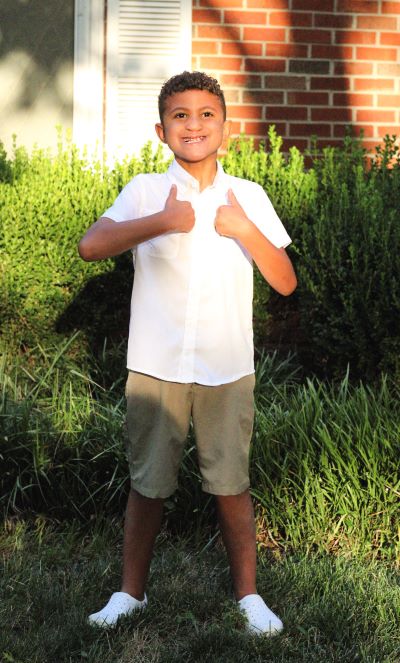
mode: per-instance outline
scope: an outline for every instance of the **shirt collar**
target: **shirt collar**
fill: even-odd
[[[179,165],[177,161],[173,160],[167,171],[167,175],[170,180],[178,185],[178,188],[185,190],[193,189],[199,192],[199,184],[198,180],[187,172],[183,167]],[[226,176],[221,164],[217,159],[217,171],[213,183],[206,188],[215,188],[221,184]]]

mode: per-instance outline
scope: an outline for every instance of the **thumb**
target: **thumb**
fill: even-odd
[[[240,205],[235,195],[232,190],[233,189],[228,189],[227,197],[228,199],[229,204],[233,206],[240,206]]]
[[[176,200],[177,196],[177,185],[173,184],[172,183],[169,193],[167,201],[173,200]]]

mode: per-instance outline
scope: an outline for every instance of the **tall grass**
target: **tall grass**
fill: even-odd
[[[291,361],[282,362],[274,356],[259,361],[256,393],[257,409],[251,461],[252,490],[257,503],[259,546],[285,550],[326,550],[393,559],[399,556],[399,507],[400,481],[398,469],[400,424],[395,414],[399,396],[399,386],[384,378],[379,387],[351,386],[347,377],[338,385],[332,386],[314,380],[303,384],[297,381],[296,369]],[[96,515],[122,513],[128,488],[128,474],[122,442],[122,428],[124,416],[123,378],[106,389],[79,371],[71,361],[65,346],[65,352],[48,357],[40,371],[20,375],[16,365],[10,373],[3,362],[0,368],[1,401],[0,422],[1,464],[1,504],[7,515],[24,511],[40,512],[59,518],[75,516],[85,521]],[[211,500],[202,494],[193,441],[190,437],[182,468],[179,492],[166,503],[169,522],[182,530],[210,525],[208,504]]]

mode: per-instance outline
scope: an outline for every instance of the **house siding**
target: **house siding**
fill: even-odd
[[[270,125],[274,124],[284,140],[285,150],[294,144],[303,149],[311,146],[312,135],[318,135],[321,145],[340,143],[349,124],[358,132],[363,131],[365,147],[373,149],[386,133],[400,135],[400,2],[381,0],[233,0],[193,0],[192,13],[192,67],[216,75],[225,91],[234,135],[243,133],[258,140],[265,139]],[[3,93],[0,100],[0,138],[9,150],[15,132],[18,144],[55,147],[57,142],[56,125],[72,128],[73,113],[74,0],[25,0],[17,3],[13,0],[3,0],[0,9],[0,72]]]
[[[274,124],[284,139],[285,148],[295,145],[302,149],[310,147],[313,134],[318,136],[320,146],[340,143],[349,124],[357,135],[363,130],[366,149],[373,149],[386,133],[400,134],[400,3],[382,0],[235,0],[193,0],[193,68],[205,71],[217,77],[226,93],[234,133],[244,133],[257,139],[265,139],[270,124]]]
[[[0,9],[0,78],[2,82],[2,93],[0,99],[0,137],[9,151],[12,145],[12,135],[17,134],[17,143],[25,145],[29,149],[36,143],[41,147],[54,147],[57,142],[56,125],[61,125],[65,128],[72,128],[73,95],[74,23],[74,0],[26,0],[20,3],[13,0],[3,0]]]

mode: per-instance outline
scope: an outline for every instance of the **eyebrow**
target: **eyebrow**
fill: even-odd
[[[173,107],[170,111],[166,111],[170,113],[181,111],[190,111],[190,108],[186,107],[179,106],[177,107]],[[209,110],[216,110],[216,107],[215,107],[211,105],[207,105],[202,107],[196,110],[202,111]]]

